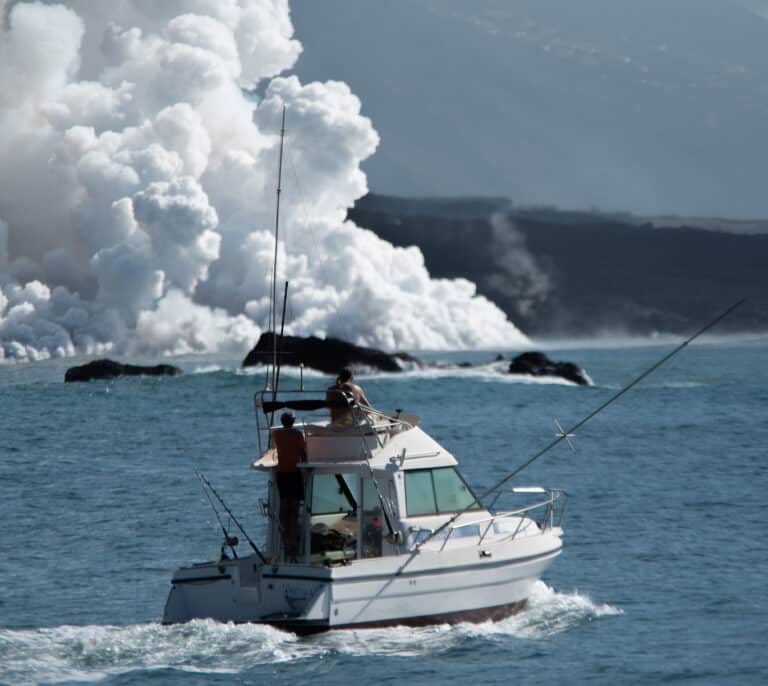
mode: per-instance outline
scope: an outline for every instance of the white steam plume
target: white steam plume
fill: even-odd
[[[280,278],[291,279],[289,334],[337,335],[361,344],[404,349],[516,345],[526,340],[495,305],[476,295],[473,283],[430,279],[419,250],[397,248],[345,220],[346,209],[368,190],[359,163],[374,152],[379,138],[347,86],[339,82],[302,84],[293,76],[279,76],[294,64],[302,48],[293,37],[287,0],[127,0],[117,3],[71,0],[65,4],[4,3],[0,47],[0,323],[0,359],[29,359],[108,352],[155,354],[246,350],[267,325],[273,249],[274,196],[281,106],[288,105],[289,136],[280,248]],[[301,200],[289,171],[301,182]]]

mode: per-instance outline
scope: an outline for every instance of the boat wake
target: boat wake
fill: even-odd
[[[264,625],[239,625],[218,623],[210,620],[195,620],[186,624],[167,627],[154,623],[119,626],[62,626],[29,630],[0,630],[0,683],[31,684],[76,681],[95,681],[111,676],[136,671],[174,670],[213,673],[237,673],[259,664],[283,662],[306,656],[306,650],[302,650],[297,638]]]
[[[538,580],[526,610],[502,622],[480,624],[440,625],[405,631],[398,627],[378,630],[335,631],[315,637],[302,639],[265,625],[235,625],[203,620],[167,627],[154,623],[119,626],[63,626],[33,629],[0,629],[0,683],[31,684],[75,681],[90,682],[130,672],[170,670],[198,673],[239,673],[270,664],[325,657],[332,654],[354,657],[376,655],[419,656],[443,653],[462,646],[469,639],[501,640],[512,639],[542,639],[606,616],[623,614],[619,608],[594,603],[589,597],[578,593],[560,593]]]
[[[597,604],[586,595],[576,592],[567,593],[557,592],[542,581],[538,580],[529,599],[526,610],[501,622],[471,626],[465,625],[466,629],[476,635],[508,634],[519,638],[540,639],[572,629],[596,619],[624,614],[622,609],[606,604]]]

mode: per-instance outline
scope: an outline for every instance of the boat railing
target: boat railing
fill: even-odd
[[[276,395],[281,399],[313,398],[305,403],[314,406],[300,419],[305,433],[317,432],[324,429],[361,435],[373,435],[380,449],[392,435],[401,431],[412,428],[413,424],[400,416],[399,409],[394,414],[386,413],[371,407],[357,404],[353,399],[347,398],[350,410],[348,423],[333,424],[328,422],[328,415],[321,415],[310,411],[320,409],[327,402],[325,390],[309,390],[303,389],[279,391]],[[262,426],[260,417],[267,401],[275,402],[275,395],[272,391],[266,390],[255,394],[254,402],[256,411],[257,429],[260,454],[262,450],[262,432],[268,433],[271,427],[272,421],[267,421],[266,426]],[[289,409],[301,403],[285,403]]]
[[[510,489],[506,489],[494,499],[494,503],[502,494],[527,495],[539,495],[544,497],[520,508],[495,513],[488,517],[479,518],[449,527],[442,541],[441,550],[444,549],[450,539],[469,535],[478,537],[477,545],[481,545],[491,531],[504,534],[500,523],[517,518],[515,528],[506,536],[501,536],[504,541],[513,540],[533,521],[541,532],[561,526],[564,519],[567,500],[567,494],[564,490],[539,487],[517,487]],[[531,516],[532,513],[540,513],[540,517]]]
[[[327,423],[328,415],[308,414],[302,418],[302,423],[310,432],[321,427],[342,432],[369,434],[378,436],[382,434],[390,434],[413,427],[411,423],[395,415],[388,414],[370,407],[356,404],[352,401],[350,407],[352,411],[352,420],[348,423]],[[383,447],[384,439],[378,438],[379,447]]]

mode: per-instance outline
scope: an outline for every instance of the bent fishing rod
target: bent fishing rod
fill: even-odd
[[[567,430],[559,432],[554,440],[481,494],[478,498],[468,506],[454,515],[415,546],[417,550],[428,541],[451,525],[462,515],[478,504],[489,495],[499,489],[514,477],[569,437],[635,386],[680,352],[696,339],[716,325],[744,303],[747,299],[742,299],[735,303],[688,338],[599,406]]]

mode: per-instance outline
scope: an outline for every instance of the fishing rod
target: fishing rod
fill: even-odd
[[[457,513],[430,534],[416,546],[417,550],[422,545],[456,521],[458,517],[466,512],[492,493],[496,491],[514,477],[563,441],[567,439],[579,429],[673,357],[704,333],[716,325],[744,303],[747,299],[742,299],[735,303],[688,338],[666,355],[625,386],[594,410],[567,430],[559,432],[554,440],[483,493],[467,507]]]
[[[244,536],[254,551],[263,563],[266,563],[266,559],[259,549],[242,526],[218,493],[204,475],[196,470],[196,474],[201,481],[210,491],[216,498],[221,505]],[[222,523],[222,529],[226,532]],[[215,506],[213,511],[216,511]]]
[[[238,559],[238,556],[235,547],[239,542],[237,537],[232,537],[230,536],[214,503],[210,496],[210,494],[206,488],[202,477],[200,473],[196,471],[196,474],[200,480],[202,489],[218,521],[224,535],[224,541],[222,545],[222,549],[221,556],[224,557],[223,549],[225,545],[229,546],[235,558]]]

